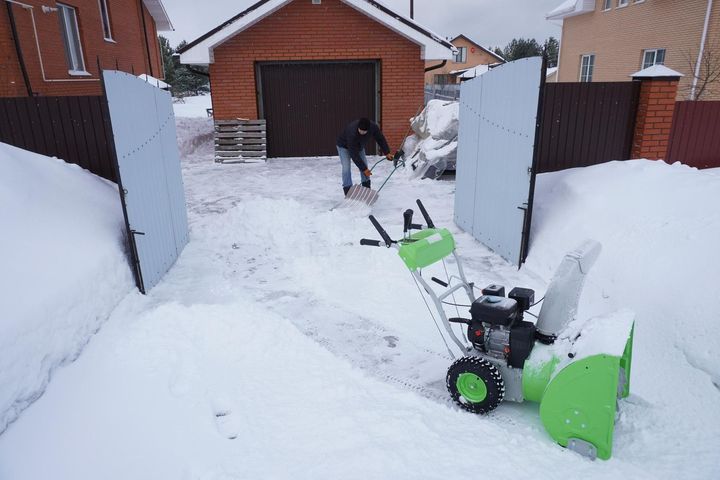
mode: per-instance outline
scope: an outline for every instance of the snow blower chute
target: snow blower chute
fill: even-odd
[[[394,247],[416,281],[433,301],[447,334],[462,354],[447,370],[446,385],[454,401],[465,410],[481,414],[489,413],[504,400],[538,402],[541,420],[550,436],[559,444],[590,458],[609,459],[611,455],[617,400],[629,395],[634,318],[632,313],[625,311],[581,321],[575,318],[584,280],[601,250],[600,243],[588,241],[564,257],[543,299],[534,302],[534,290],[514,287],[506,296],[504,286],[488,285],[477,298],[474,284],[466,279],[451,233],[446,228],[436,228],[420,200],[416,201],[425,221],[425,226],[412,223],[413,210],[405,210],[403,239],[393,241],[372,214],[369,218],[383,240],[362,239],[360,245]],[[446,260],[452,255],[458,271],[444,281],[432,276],[432,281],[445,289],[437,293],[422,276],[422,269]],[[443,308],[446,298],[463,289],[470,300],[470,318],[448,318]],[[536,323],[524,320],[524,314],[542,300],[543,304]],[[466,326],[467,341],[458,337],[452,329],[452,323]]]

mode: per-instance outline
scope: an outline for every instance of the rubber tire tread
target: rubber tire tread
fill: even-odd
[[[485,359],[478,357],[463,357],[455,361],[449,368],[446,377],[446,386],[454,401],[463,409],[476,414],[486,414],[495,409],[503,400],[505,391],[504,382],[500,373],[494,365]],[[457,380],[461,373],[471,373],[476,375],[484,381],[487,389],[487,396],[482,402],[476,403],[472,403],[464,399],[457,388]]]

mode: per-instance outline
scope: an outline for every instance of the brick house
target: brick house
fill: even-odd
[[[68,0],[64,2],[29,0],[0,0],[3,4],[0,13],[0,97],[13,97],[33,95],[52,96],[101,94],[97,63],[104,67],[163,78],[163,68],[156,31],[173,30],[161,0]]]
[[[242,118],[267,120],[268,155],[272,157],[335,155],[335,138],[346,123],[362,115],[380,123],[392,149],[399,147],[409,125],[408,120],[424,105],[423,80],[426,60],[450,60],[455,52],[452,44],[411,20],[394,13],[382,4],[369,0],[262,0],[189,44],[180,52],[182,63],[209,66],[214,117],[219,120]]]
[[[505,62],[504,58],[485,48],[474,42],[464,35],[459,35],[450,41],[458,50],[455,56],[441,68],[431,70],[426,72],[425,77],[425,84],[452,84],[459,83],[458,75],[469,69],[481,65],[490,65]],[[436,62],[426,62],[426,68],[430,68],[438,64]]]
[[[678,90],[678,100],[691,99],[696,66],[700,57],[711,58],[712,68],[720,72],[720,2],[709,0],[672,1],[667,0],[567,0],[545,16],[550,21],[562,20],[562,32],[558,71],[554,81],[565,82],[588,81],[628,81],[630,74],[659,63],[683,74]],[[720,99],[720,79],[702,94],[701,100]],[[696,97],[700,90],[702,80],[695,82]],[[704,67],[699,72],[700,79],[707,74]]]

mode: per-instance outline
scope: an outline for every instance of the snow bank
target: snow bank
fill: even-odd
[[[404,146],[406,157],[414,167],[413,174],[416,178],[427,177],[435,178],[439,176],[447,169],[454,169],[456,160],[457,140],[459,125],[459,103],[436,100],[430,100],[424,110],[417,116],[411,119],[411,124],[414,134],[406,140]]]
[[[0,143],[0,224],[3,230],[0,240],[3,267],[0,276],[0,432],[43,392],[55,367],[75,358],[121,298],[134,286],[124,253],[123,231],[124,223],[116,186],[76,166]]]
[[[203,95],[178,98],[173,98],[173,107],[176,118],[199,117],[208,117],[207,110],[208,108],[212,108],[212,99],[210,94]]]

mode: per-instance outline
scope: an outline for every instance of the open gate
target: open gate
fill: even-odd
[[[107,128],[113,132],[113,144],[117,161],[117,177],[135,270],[138,287],[143,294],[155,286],[174,263],[188,242],[188,221],[177,145],[174,113],[170,94],[128,73],[105,70],[102,76],[109,115]]]

